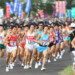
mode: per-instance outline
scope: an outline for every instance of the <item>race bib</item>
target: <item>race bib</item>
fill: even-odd
[[[34,44],[34,42],[29,40],[28,39],[28,44]]]
[[[16,46],[16,42],[12,42],[14,43],[10,43],[11,46]]]
[[[58,37],[56,37],[56,40],[58,40]]]
[[[58,34],[56,34],[56,40],[58,40]]]
[[[53,38],[52,39],[51,37],[50,42],[53,42]]]
[[[39,45],[43,46],[47,46],[48,44],[48,42],[43,40],[40,40],[44,42]]]

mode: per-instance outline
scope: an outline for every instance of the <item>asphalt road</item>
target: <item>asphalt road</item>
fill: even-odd
[[[63,57],[60,61],[60,58],[59,60],[55,62],[54,63],[53,59],[51,63],[46,63],[46,71],[42,71],[40,70],[41,68],[40,66],[39,68],[35,70],[34,66],[34,62],[33,65],[32,69],[26,70],[22,69],[24,68],[22,67],[17,63],[19,62],[16,62],[16,65],[13,70],[10,70],[7,74],[5,71],[6,66],[5,65],[5,56],[2,58],[0,58],[0,75],[59,75],[59,72],[63,70],[63,69],[69,65],[73,64],[72,63],[71,58],[70,52],[69,54],[68,48],[66,48],[66,52],[65,52]]]

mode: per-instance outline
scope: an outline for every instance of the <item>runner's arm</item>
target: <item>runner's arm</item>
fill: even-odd
[[[8,40],[10,37],[11,36],[7,35],[4,40],[3,42],[5,43],[9,43]]]
[[[74,47],[75,49],[75,37],[74,37],[71,43],[73,49]]]
[[[42,43],[38,40],[41,38],[41,34],[39,34],[36,39],[35,42],[40,43]]]

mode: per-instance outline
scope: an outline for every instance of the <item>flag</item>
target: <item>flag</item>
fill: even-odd
[[[22,13],[22,17],[24,17],[25,13],[23,11]]]
[[[10,14],[13,14],[13,7],[9,2],[5,2],[6,6],[10,5],[9,6],[10,8]]]
[[[54,8],[54,10],[52,14],[53,19],[54,18],[56,13],[56,8]],[[55,6],[56,6],[56,5],[55,4]]]
[[[43,11],[44,10],[39,10],[39,14],[42,20],[43,17],[44,19]]]
[[[22,15],[23,4],[21,3],[19,3],[18,6],[18,16],[21,17]]]
[[[14,0],[13,12],[15,13],[17,11],[18,5],[18,0]]]
[[[69,8],[67,11],[68,17],[69,19],[71,17],[71,13]]]
[[[6,18],[9,19],[10,17],[10,6],[8,4],[6,7]]]
[[[27,0],[25,11],[27,13],[29,13],[31,6],[31,0]]]
[[[63,14],[59,13],[59,18],[63,18]]]
[[[66,1],[56,1],[55,6],[56,4],[56,11],[57,13],[66,14]]]

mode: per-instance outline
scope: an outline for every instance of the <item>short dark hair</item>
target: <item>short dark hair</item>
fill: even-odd
[[[44,22],[42,21],[41,21],[37,24],[40,25],[38,24],[43,24],[44,26]]]
[[[28,27],[29,29],[29,25],[25,25],[24,28]]]
[[[54,27],[52,26],[50,26],[50,30],[51,28],[54,29]]]
[[[35,27],[34,23],[30,23],[29,25],[29,29],[32,25]]]
[[[23,28],[19,25],[18,24],[18,28],[22,28],[21,29]]]
[[[16,28],[18,28],[14,25],[10,27],[12,28],[10,29]]]
[[[46,27],[48,27],[48,25],[44,25],[44,29]]]

